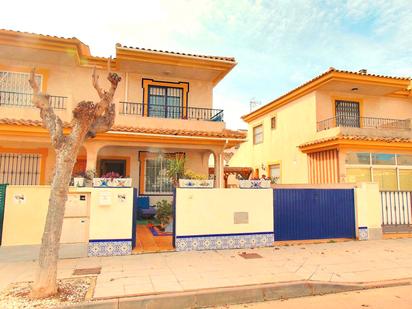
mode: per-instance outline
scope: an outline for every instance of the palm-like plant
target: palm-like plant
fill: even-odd
[[[174,186],[177,187],[179,179],[183,177],[185,173],[185,161],[186,161],[184,156],[179,156],[175,158],[170,160],[168,165],[167,172],[167,176],[171,179]]]

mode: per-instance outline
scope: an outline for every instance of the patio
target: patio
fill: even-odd
[[[148,226],[146,222],[139,221],[136,227],[136,247],[133,249],[132,254],[146,253],[153,252],[157,252],[174,251],[172,243],[172,235],[168,236],[161,235],[155,236],[152,232]]]

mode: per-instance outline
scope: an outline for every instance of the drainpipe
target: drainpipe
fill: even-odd
[[[128,72],[126,72],[125,75],[125,101],[128,102],[128,78],[129,80],[128,76]]]

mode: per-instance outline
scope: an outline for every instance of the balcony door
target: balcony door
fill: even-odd
[[[360,127],[360,109],[359,102],[350,101],[336,100],[335,102],[336,122],[336,126],[347,127]]]
[[[182,118],[183,110],[183,89],[181,88],[170,87],[160,86],[149,86],[148,107],[148,117],[173,118],[177,119]]]
[[[0,105],[30,106],[32,106],[32,95],[33,91],[28,82],[31,73],[22,72],[18,72],[0,71]],[[37,74],[36,74],[35,78],[41,89],[42,86],[42,76]]]

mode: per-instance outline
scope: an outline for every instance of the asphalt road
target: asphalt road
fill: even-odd
[[[267,309],[271,308],[282,309],[325,309],[329,308],[338,309],[389,309],[412,309],[412,286],[403,286],[399,287],[385,288],[360,291],[331,294],[320,296],[316,296],[264,302],[218,307],[213,308],[219,308],[242,309],[246,308],[255,309]]]

